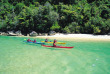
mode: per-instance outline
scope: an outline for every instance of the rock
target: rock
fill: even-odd
[[[51,31],[47,34],[51,35],[55,35],[57,33],[55,31]]]
[[[34,37],[38,35],[39,34],[34,31],[33,31],[28,35]]]

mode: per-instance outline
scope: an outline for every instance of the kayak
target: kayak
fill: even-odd
[[[37,44],[44,44],[46,43],[40,42],[35,42],[36,45]],[[23,41],[29,43],[34,43],[33,41],[31,42]]]
[[[57,46],[53,48],[74,48],[74,46],[72,47],[61,46]],[[41,46],[48,47],[52,47],[54,46],[43,45]]]
[[[56,42],[56,44],[65,44],[67,43],[60,42]],[[43,42],[48,43],[52,43],[54,42],[50,42],[40,41]]]

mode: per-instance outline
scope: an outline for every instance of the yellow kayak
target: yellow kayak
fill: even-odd
[[[55,42],[58,44],[65,44],[67,43],[59,42]],[[48,43],[52,43],[54,42],[50,42],[40,41],[43,42]]]

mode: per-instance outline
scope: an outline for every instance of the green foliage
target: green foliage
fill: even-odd
[[[1,0],[2,3],[8,3],[8,0]]]
[[[7,27],[6,26],[6,21],[5,20],[1,20],[0,23],[0,29],[3,30],[3,28]]]
[[[34,2],[35,6],[38,7],[40,5],[39,2]]]
[[[51,10],[52,11],[53,10],[53,6],[48,2],[47,1],[44,5],[44,10],[45,8],[44,12],[45,14],[49,14]]]
[[[70,29],[71,33],[80,33],[80,26],[77,24],[79,23],[73,22],[70,24],[69,24],[68,28]]]
[[[71,33],[68,27],[67,26],[64,28],[64,32],[69,33]]]
[[[50,26],[50,29],[56,31],[60,29],[60,25],[59,27],[58,22],[55,22],[52,26],[51,28]]]
[[[58,32],[75,33],[81,33],[98,34],[108,34],[110,31],[110,1],[108,0],[1,0],[0,3],[0,29],[1,31],[16,30],[20,30],[25,33],[29,33],[30,31],[34,30],[37,32],[48,32],[51,30],[60,31]]]
[[[94,34],[97,34],[101,32],[102,31],[98,28],[100,27],[94,27],[93,26]]]
[[[19,14],[25,6],[25,4],[23,3],[20,3],[16,4],[15,8],[16,14]]]
[[[59,16],[57,12],[51,11],[48,16],[48,20],[51,21],[49,22],[53,24],[54,23],[59,19]]]

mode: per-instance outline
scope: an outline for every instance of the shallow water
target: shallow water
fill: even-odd
[[[39,44],[27,43],[23,42],[24,39],[28,39],[26,38],[20,37],[16,37],[0,36],[0,70],[0,74],[110,74],[110,42],[94,41],[89,41],[91,42],[85,41],[59,41],[62,42],[66,42],[66,44],[61,46],[76,46],[72,49],[52,48],[44,47],[43,47]],[[35,39],[39,42],[39,41],[43,41],[45,39],[40,39],[39,38]],[[46,44],[49,45],[53,45],[51,44]],[[34,39],[32,38],[31,38],[32,40]]]

